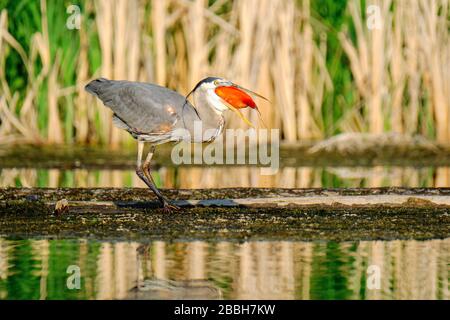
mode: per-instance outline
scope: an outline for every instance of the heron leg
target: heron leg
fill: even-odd
[[[151,185],[150,187],[155,194],[164,206],[168,203],[168,200],[164,197],[156,186],[156,185],[151,175],[150,168],[150,163],[154,153],[155,147],[156,146],[152,145],[143,164],[142,168],[145,175],[147,179],[150,183]]]
[[[170,205],[168,200],[164,197],[156,186],[150,172],[150,162],[152,158],[155,148],[156,147],[152,145],[144,163],[142,165],[142,159],[144,148],[144,142],[138,141],[138,157],[137,162],[136,173],[139,177],[153,192],[164,207],[169,209],[173,207],[175,210],[175,206]]]
[[[142,164],[142,160],[144,148],[144,142],[140,141],[138,143],[138,154],[136,168],[136,173],[141,180],[154,192],[160,202],[164,205],[166,201],[154,184],[153,181],[148,178],[144,168],[144,165]]]

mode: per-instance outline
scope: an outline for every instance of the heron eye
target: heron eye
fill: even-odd
[[[218,85],[219,83],[219,81],[218,80],[214,80],[213,84],[214,82],[214,85]]]

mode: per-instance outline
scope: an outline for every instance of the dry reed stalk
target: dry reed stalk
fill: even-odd
[[[258,2],[254,0],[247,1],[242,1],[238,2],[237,11],[239,15],[239,28],[240,34],[239,41],[239,45],[235,53],[234,60],[233,62],[237,72],[238,72],[235,76],[237,80],[235,80],[243,85],[248,86],[249,78],[252,77],[251,73],[251,68],[253,57],[253,46],[254,36],[256,32],[257,14],[257,10],[254,10]]]
[[[425,56],[425,60],[428,79],[425,83],[429,90],[431,97],[432,107],[436,124],[436,137],[438,142],[448,143],[450,136],[449,114],[450,102],[450,93],[445,85],[449,76],[448,69],[444,67],[450,65],[448,61],[450,42],[450,36],[448,30],[448,22],[449,2],[446,0],[441,1],[420,1],[420,6],[423,16],[423,24],[421,29],[422,37],[421,46]],[[438,13],[442,10],[441,14]]]
[[[139,71],[141,59],[140,51],[141,47],[141,12],[143,9],[140,5],[140,1],[136,0],[134,1],[129,1],[128,4],[127,34],[126,37],[128,42],[126,47],[127,59],[127,63],[126,70],[128,71],[127,78],[133,81],[137,81],[139,78]]]
[[[59,55],[57,55],[48,77],[47,86],[48,119],[47,136],[47,141],[52,144],[52,143],[59,144],[63,142],[63,136],[61,124],[60,115],[58,108],[58,95],[59,87],[57,81],[57,75],[59,68]]]
[[[18,99],[18,95],[16,93],[13,98],[7,103],[5,97],[0,97],[0,117],[2,120],[2,127],[5,132],[5,136],[2,138],[7,139],[8,135],[6,133],[11,134],[15,137],[15,134],[11,132],[11,129],[15,129],[25,138],[31,139],[30,134],[25,125],[16,117],[15,112]]]
[[[166,31],[167,23],[166,19],[167,11],[167,1],[163,0],[152,0],[152,10],[151,14],[152,20],[153,42],[155,54],[155,71],[156,75],[155,80],[156,83],[163,86],[166,85],[166,55],[167,57],[166,48]]]
[[[111,41],[113,42],[113,79],[120,80],[127,78],[126,69],[126,47],[127,43],[126,39],[127,35],[127,31],[126,24],[128,16],[128,0],[115,0],[113,11],[114,9],[113,23],[114,37]],[[110,133],[110,145],[114,148],[118,148],[122,140],[123,135],[123,131],[112,125]]]
[[[448,134],[449,130],[448,119],[450,110],[448,89],[449,77],[443,71],[448,64],[449,49],[447,17],[449,10],[448,1],[429,2],[425,1],[394,1],[392,11],[389,9],[392,1],[372,1],[366,5],[375,4],[381,9],[382,29],[367,30],[361,15],[360,0],[348,3],[357,35],[356,45],[352,44],[344,33],[340,34],[341,43],[351,63],[351,70],[362,101],[366,104],[369,117],[365,119],[368,123],[371,132],[381,132],[384,128],[384,124],[390,123],[392,130],[400,132],[428,134],[426,123],[427,114],[433,114],[436,130],[436,137],[439,142],[448,143],[449,138]],[[423,82],[425,90],[421,92],[420,86]],[[423,121],[419,129],[419,117]],[[389,114],[392,119],[385,120]]]
[[[381,133],[384,131],[383,101],[383,97],[385,94],[385,75],[386,63],[384,54],[385,48],[385,41],[383,28],[376,28],[369,33],[369,38],[371,42],[371,50],[370,54],[371,64],[370,82],[371,84],[370,88],[369,113],[370,125],[369,123],[370,132],[375,133]],[[390,5],[390,1],[383,1],[383,4],[379,1],[374,1],[373,3],[381,8],[381,25],[385,25],[387,23],[385,20],[388,14]]]
[[[362,98],[366,106],[368,117],[367,121],[370,133],[379,133],[383,132],[384,126],[384,119],[382,106],[384,101],[384,97],[386,80],[386,74],[387,62],[384,55],[386,45],[384,35],[390,2],[389,0],[383,1],[372,1],[380,10],[379,21],[381,28],[374,27],[370,31],[362,17],[360,4],[359,0],[349,1],[348,7],[354,23],[357,37],[356,46],[350,41],[349,36],[342,32],[339,35],[343,48],[350,60],[352,73],[355,79],[355,83]]]
[[[47,10],[47,0],[41,0],[40,4],[41,8],[41,19],[42,37],[40,38],[39,51],[40,57],[43,65],[44,75],[48,75],[47,82],[47,106],[48,110],[47,133],[47,141],[50,143],[63,143],[63,136],[58,106],[59,89],[57,76],[59,67],[59,58],[58,52],[55,61],[51,61],[50,47],[50,43],[48,31]]]
[[[404,133],[403,106],[403,97],[405,85],[405,60],[403,54],[403,47],[402,24],[398,23],[395,23],[388,32],[392,34],[392,60],[396,63],[391,63],[390,67],[391,77],[393,85],[391,118],[391,126],[393,132]],[[404,4],[398,3],[393,17],[395,21],[401,21],[404,15]],[[386,27],[389,24],[385,23]]]
[[[37,127],[37,118],[36,113],[32,106],[37,90],[36,88],[40,85],[43,77],[38,77],[38,80],[29,85],[22,105],[18,113],[19,106],[17,105],[19,98],[19,92],[12,93],[6,80],[5,67],[6,54],[7,46],[9,46],[18,52],[26,68],[29,78],[34,79],[34,70],[33,70],[35,46],[33,41],[31,58],[29,58],[21,46],[8,31],[7,14],[6,10],[2,10],[0,18],[0,62],[2,66],[0,69],[0,138],[2,143],[26,142],[31,143],[40,142],[40,136]]]
[[[140,54],[140,2],[136,0],[131,1],[121,0],[116,0],[112,2],[103,0],[98,0],[96,3],[96,18],[102,54],[102,65],[101,76],[112,79],[121,80],[125,79],[132,80],[138,80],[139,76]],[[102,131],[106,140],[112,148],[116,148],[121,144],[130,139],[126,133],[117,128],[112,125],[111,111],[106,108],[98,107],[104,127]]]
[[[93,102],[88,96],[85,90],[83,84],[88,82],[89,76],[88,45],[87,35],[85,28],[79,29],[80,35],[80,51],[77,66],[77,91],[75,101],[75,106],[74,125],[76,132],[75,141],[79,143],[84,143],[87,141],[93,140],[89,135],[89,120],[93,120],[88,112],[88,103]]]
[[[114,36],[112,40],[113,44],[113,78],[119,80],[126,78],[126,59],[127,31],[128,31],[126,23],[128,19],[128,0],[115,0],[114,13],[113,20]],[[133,4],[133,1],[129,2]]]
[[[418,126],[420,95],[421,74],[423,71],[420,66],[419,58],[419,40],[417,36],[419,28],[415,18],[418,16],[418,1],[412,1],[410,2],[400,2],[400,5],[404,7],[403,10],[404,14],[403,18],[404,23],[402,27],[404,35],[416,35],[414,36],[406,36],[405,39],[406,78],[408,79],[408,96],[407,109],[405,112],[405,120],[406,132],[411,133],[416,132]]]
[[[101,76],[107,78],[111,79],[113,75],[113,50],[112,52],[113,44],[113,28],[112,24],[113,16],[113,9],[112,2],[105,0],[96,0],[95,5],[97,29],[101,50],[102,59],[101,72]],[[97,106],[100,117],[101,128],[100,131],[102,140],[107,142],[110,141],[110,133],[112,126],[111,112],[108,109],[103,107],[100,102],[97,102]]]
[[[283,127],[284,141],[292,142],[297,140],[296,113],[294,93],[295,91],[295,68],[293,68],[294,62],[296,58],[293,54],[295,41],[293,33],[295,24],[294,20],[295,16],[295,9],[293,1],[279,1],[277,4],[277,24],[281,27],[276,29],[276,34],[273,45],[276,51],[274,55],[274,60],[272,66],[272,75],[274,80],[277,85],[275,88],[275,95],[277,104],[284,107],[280,113]]]
[[[76,84],[76,92],[74,106],[73,124],[75,131],[74,141],[81,144],[85,143],[89,143],[93,144],[98,143],[101,133],[95,130],[95,120],[96,116],[100,111],[93,107],[91,107],[97,103],[94,98],[85,91],[84,87],[91,77],[89,67],[89,60],[88,56],[89,50],[89,42],[86,24],[83,24],[79,31],[80,50],[77,63]],[[94,11],[94,3],[92,2],[87,3],[85,9],[87,15]]]
[[[253,41],[249,37],[252,47],[249,53],[249,68],[247,71],[245,84],[250,87],[254,88],[259,92],[263,92],[268,96],[272,90],[266,80],[270,77],[270,69],[268,65],[271,57],[266,53],[271,51],[270,41],[276,17],[275,6],[277,5],[273,1],[265,0],[253,5],[258,9],[254,11]],[[261,113],[266,115],[265,119],[267,119],[266,125],[270,128],[273,124],[270,116],[270,112],[266,112],[270,107],[269,103],[262,100],[258,100]],[[258,127],[263,127],[256,112],[249,112],[249,116],[253,123],[258,123]],[[236,69],[240,69],[239,65],[236,63]],[[261,86],[265,83],[265,91]]]
[[[188,87],[193,88],[197,82],[205,76],[206,76],[206,68],[208,64],[207,59],[207,46],[205,30],[206,32],[206,23],[204,15],[204,8],[206,4],[206,0],[193,0],[189,6],[187,16],[183,23],[183,27],[186,39],[187,47],[187,56],[189,68],[188,83]]]
[[[27,124],[27,126],[34,136],[34,141],[39,143],[43,140],[39,131],[37,118],[38,119],[37,99],[39,91],[49,72],[50,57],[49,48],[45,44],[45,39],[42,33],[37,33],[33,35],[30,54],[28,60],[23,62],[28,66],[27,68],[29,71],[28,75],[31,80],[29,81],[25,98],[20,110],[20,121]],[[34,65],[38,58],[41,60],[42,67],[37,77],[35,76]]]
[[[188,93],[192,88],[188,88],[188,63],[186,58],[187,52],[186,43],[185,45],[184,36],[182,30],[176,30],[173,38],[168,49],[172,56],[174,60],[174,70],[172,70],[173,74],[169,82],[169,86],[173,88],[177,88],[181,92]]]
[[[302,3],[301,19],[302,31],[297,36],[297,44],[301,43],[300,47],[301,53],[298,54],[302,56],[299,68],[300,77],[299,78],[297,87],[298,92],[297,97],[298,112],[297,116],[298,128],[298,137],[301,139],[310,139],[314,137],[313,130],[314,121],[311,114],[312,110],[311,106],[308,100],[308,96],[310,89],[313,63],[313,49],[312,28],[309,22],[310,14],[309,6],[310,7],[309,0],[304,0]]]

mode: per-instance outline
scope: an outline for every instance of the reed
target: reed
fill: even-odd
[[[83,91],[84,85],[92,78],[102,76],[114,79],[124,79],[154,82],[187,93],[198,80],[207,75],[224,76],[264,94],[272,103],[259,102],[264,121],[270,128],[280,128],[283,139],[290,142],[323,138],[340,132],[368,132],[379,133],[387,131],[424,135],[446,144],[450,137],[450,77],[449,0],[422,1],[382,0],[370,1],[350,0],[347,4],[286,0],[214,0],[143,0],[139,1],[109,0],[81,1],[81,30],[67,30],[65,23],[68,16],[64,2],[26,1],[20,10],[15,2],[2,2],[0,25],[0,143],[80,143],[105,144],[115,148],[132,143],[129,136],[112,126],[111,113]],[[377,5],[381,14],[381,29],[367,28],[368,5]],[[230,115],[227,122],[230,127],[246,127],[241,121]],[[253,123],[258,121],[257,115],[246,111]],[[15,21],[8,19],[10,13],[15,15]]]
[[[359,103],[365,107],[364,125],[370,132],[379,133],[388,130],[399,132],[416,133],[435,137],[438,142],[449,143],[449,120],[450,97],[448,87],[448,56],[450,51],[448,25],[449,1],[389,1],[370,1],[368,5],[375,4],[380,8],[381,18],[380,28],[370,29],[366,27],[367,14],[358,1],[350,1],[348,5],[357,39],[351,40],[350,31],[339,32],[339,38],[348,57],[357,92]]]

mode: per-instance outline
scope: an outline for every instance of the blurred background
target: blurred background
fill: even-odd
[[[294,142],[324,138],[343,132],[361,132],[380,133],[390,131],[409,134],[418,134],[446,144],[450,136],[450,49],[449,26],[450,6],[448,0],[419,1],[395,0],[376,1],[242,0],[96,0],[92,1],[0,0],[0,143],[99,144],[114,148],[131,143],[131,136],[112,126],[111,112],[85,93],[83,87],[92,78],[101,77],[151,82],[172,88],[185,95],[201,79],[208,75],[222,76],[267,96],[272,104],[260,103],[264,120],[270,128],[280,128],[283,141]],[[246,126],[241,120],[230,116],[229,127]],[[251,114],[251,119],[257,123],[257,114]]]
[[[150,82],[166,86],[185,94],[202,78],[209,75],[222,76],[269,97],[271,104],[260,101],[262,117],[269,128],[280,128],[282,143],[295,145],[325,139],[344,132],[350,139],[341,141],[340,146],[354,145],[352,138],[362,134],[375,134],[372,144],[380,141],[377,135],[391,132],[408,136],[420,135],[432,142],[448,145],[450,134],[450,44],[449,27],[450,5],[448,0],[416,1],[238,0],[98,0],[92,1],[0,0],[0,156],[12,150],[11,145],[57,146],[70,152],[78,146],[119,151],[131,150],[129,160],[134,158],[135,143],[129,134],[112,126],[111,111],[84,91],[85,84],[93,78],[102,77]],[[450,186],[450,172],[447,163],[413,165],[404,163],[394,166],[374,166],[372,162],[363,161],[364,168],[332,168],[326,165],[283,166],[276,175],[263,177],[255,167],[202,168],[188,167],[174,168],[163,164],[154,174],[159,186],[184,188],[254,186],[262,187],[415,186]],[[41,162],[42,152],[16,151],[22,158],[7,166],[1,161],[0,186],[103,187],[144,186],[134,174],[134,165],[102,170],[82,167],[86,160],[68,153],[73,163],[56,165],[53,146]],[[376,143],[370,148],[363,140],[361,144],[372,152],[358,152],[372,158],[381,152]],[[229,115],[227,125],[234,128],[248,126],[234,115]],[[305,155],[295,150],[284,154],[299,159]],[[24,160],[36,160],[35,165],[23,167]],[[246,114],[254,123],[258,123],[257,114]],[[106,157],[116,159],[119,154],[106,152]],[[396,155],[401,158],[410,154],[406,151]],[[397,146],[401,147],[405,144],[401,138]],[[393,141],[388,135],[384,140]]]

